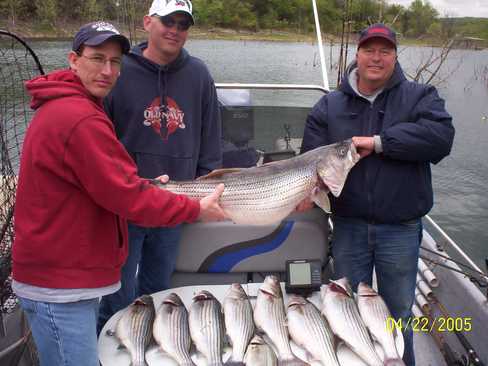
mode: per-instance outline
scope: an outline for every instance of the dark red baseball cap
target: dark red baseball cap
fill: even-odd
[[[396,33],[392,29],[381,23],[376,23],[368,27],[361,31],[360,36],[358,42],[358,50],[367,40],[374,38],[382,38],[388,40],[397,50],[397,46]]]

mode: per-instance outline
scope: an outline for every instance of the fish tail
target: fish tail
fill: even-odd
[[[403,360],[399,358],[388,358],[384,360],[384,366],[405,366],[405,364]]]
[[[306,363],[298,358],[293,358],[291,359],[282,359],[278,360],[278,366],[304,366],[309,364],[307,363]]]

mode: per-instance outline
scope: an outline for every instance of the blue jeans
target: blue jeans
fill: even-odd
[[[181,234],[181,226],[170,228],[163,227],[155,228],[145,228],[129,223],[128,227],[129,233],[129,252],[127,260],[122,269],[121,288],[115,293],[103,297],[100,306],[100,313],[97,327],[99,333],[110,317],[118,311],[126,307],[136,298],[144,294],[150,294],[170,288],[171,282],[171,276],[175,268]]]
[[[332,246],[335,276],[339,278],[347,276],[355,292],[360,281],[372,285],[373,267],[376,273],[379,293],[385,301],[394,319],[403,318],[403,324],[410,324],[407,319],[411,316],[411,309],[414,299],[420,245],[422,237],[422,221],[418,219],[398,224],[371,224],[361,219],[333,217],[334,228]],[[407,366],[415,366],[415,361],[413,347],[413,332],[410,327],[403,330],[405,345],[403,359]]]
[[[98,314],[99,298],[68,303],[54,303],[35,301],[19,297],[20,304],[26,315],[37,347],[41,366],[99,366],[96,327]]]

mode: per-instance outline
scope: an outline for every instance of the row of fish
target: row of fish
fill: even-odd
[[[244,289],[238,284],[231,285],[222,305],[209,291],[201,291],[195,295],[188,312],[178,294],[172,293],[166,297],[156,312],[152,297],[147,295],[141,297],[128,307],[118,321],[115,333],[121,344],[126,347],[131,356],[131,366],[146,366],[145,353],[153,337],[160,348],[180,365],[195,365],[190,355],[192,341],[207,366],[223,365],[224,342],[228,341],[232,347],[232,354],[224,365],[281,366],[299,366],[311,363],[326,366],[341,366],[337,354],[337,336],[368,366],[397,366],[404,365],[397,351],[393,334],[387,330],[386,323],[389,313],[385,303],[377,293],[365,284],[359,284],[357,302],[346,278],[322,286],[321,293],[322,307],[320,311],[311,301],[292,294],[285,309],[281,287],[278,278],[268,275],[259,290],[254,309]],[[306,362],[294,355],[289,338],[306,352]],[[384,355],[384,361],[376,352],[370,332],[382,347]]]

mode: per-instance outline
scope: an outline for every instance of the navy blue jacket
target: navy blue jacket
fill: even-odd
[[[455,133],[451,117],[445,110],[444,103],[433,86],[407,81],[398,62],[393,74],[383,91],[372,104],[353,90],[346,75],[338,89],[321,98],[307,118],[302,146],[302,153],[319,146],[329,144],[355,136],[369,136],[380,135],[384,153],[374,153],[363,159],[351,170],[342,193],[338,198],[332,197],[331,201],[333,214],[344,217],[360,218],[377,223],[398,223],[422,217],[433,207],[433,197],[430,164],[437,163],[450,153]]]
[[[214,82],[207,68],[202,61],[189,55],[186,50],[182,49],[178,58],[169,65],[161,66],[154,63],[142,56],[143,50],[147,47],[147,43],[142,43],[132,49],[130,53],[123,58],[121,75],[112,91],[105,100],[105,110],[114,123],[115,129],[118,137],[134,160],[138,168],[138,173],[141,177],[153,178],[166,173],[172,180],[181,180],[192,179],[221,167],[222,162],[221,145],[221,123],[217,97]]]

